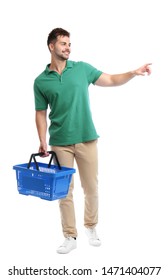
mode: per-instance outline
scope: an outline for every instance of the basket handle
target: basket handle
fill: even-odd
[[[30,156],[30,159],[28,163],[27,167],[29,170],[32,160],[34,160],[36,167],[37,170],[39,170],[39,167],[35,157],[38,156],[42,156],[45,154],[42,152],[40,153],[35,153]],[[48,164],[48,168],[50,168],[52,160],[53,160],[54,157],[56,161],[59,169],[61,170],[61,167],[56,154],[54,151],[47,151],[48,154],[51,154],[51,156],[50,160]]]

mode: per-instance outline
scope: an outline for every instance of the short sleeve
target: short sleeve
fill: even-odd
[[[35,106],[35,110],[46,110],[48,107],[48,102],[45,96],[40,89],[38,85],[38,81],[36,79],[34,82],[34,92]]]
[[[87,77],[89,84],[91,83],[94,84],[100,76],[102,73],[103,72],[97,69],[91,65],[87,63],[83,62],[84,67]]]

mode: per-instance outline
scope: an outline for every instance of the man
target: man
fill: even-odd
[[[101,242],[96,232],[96,226],[98,222],[98,181],[97,176],[98,172],[97,145],[98,134],[93,123],[89,103],[88,88],[91,83],[98,86],[107,87],[118,86],[124,84],[136,76],[143,75],[151,73],[150,64],[146,64],[136,70],[121,74],[110,75],[98,70],[89,64],[84,62],[76,62],[68,60],[71,50],[70,33],[62,28],[55,28],[49,33],[47,42],[49,50],[51,54],[51,63],[47,65],[45,70],[35,79],[34,86],[36,117],[36,124],[40,142],[39,152],[43,152],[47,157],[47,145],[46,141],[47,125],[47,109],[49,104],[50,109],[49,120],[50,118],[49,135],[50,135],[49,144],[52,150],[56,152],[61,165],[69,167],[73,167],[75,158],[78,167],[81,183],[84,193],[85,204],[84,215],[84,224],[90,245],[95,246],[100,246]],[[73,197],[73,192],[74,184],[72,180],[67,198],[59,199],[62,227],[65,241],[57,250],[58,253],[68,253],[77,247],[77,233]]]

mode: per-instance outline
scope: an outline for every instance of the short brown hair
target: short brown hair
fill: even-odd
[[[49,33],[47,41],[48,48],[49,48],[49,44],[54,41],[56,41],[58,36],[65,36],[70,37],[70,33],[67,31],[61,28],[56,28],[54,29]]]

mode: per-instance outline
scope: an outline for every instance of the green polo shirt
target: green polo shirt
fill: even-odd
[[[46,69],[35,79],[34,84],[35,108],[37,110],[47,110],[48,106],[50,107],[49,119],[50,119],[49,133],[50,137],[49,141],[49,145],[57,146],[61,146],[75,144],[90,141],[98,138],[98,136],[92,118],[89,101],[89,95],[88,88],[91,83],[94,84],[103,72],[84,62],[76,62],[68,60],[65,69],[60,76],[57,72],[49,70],[49,65],[47,65]]]

